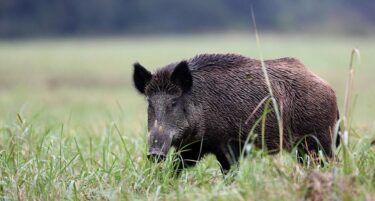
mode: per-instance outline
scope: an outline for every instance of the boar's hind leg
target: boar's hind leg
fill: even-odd
[[[232,165],[237,163],[241,153],[240,147],[242,146],[237,142],[235,141],[231,141],[224,145],[219,146],[217,150],[214,153],[216,157],[219,162],[221,167],[221,171],[225,174],[229,171]]]
[[[332,145],[331,147],[332,140],[329,134],[327,133],[322,132],[315,135],[314,136],[316,137],[308,136],[298,145],[299,154],[298,152],[298,158],[299,162],[303,163],[303,160],[300,158],[305,154],[307,154],[313,157],[313,159],[318,160],[315,162],[323,162],[319,160],[318,154],[320,149],[324,155],[327,159],[332,158],[333,155],[332,150]]]

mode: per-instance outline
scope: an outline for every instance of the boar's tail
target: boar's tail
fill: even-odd
[[[341,127],[339,124],[338,131],[336,139],[336,146],[337,148],[340,144],[342,131]],[[338,111],[337,109],[337,122],[340,118],[339,109]]]

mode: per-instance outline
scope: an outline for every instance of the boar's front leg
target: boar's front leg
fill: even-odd
[[[232,165],[237,163],[241,153],[241,146],[238,142],[234,141],[232,141],[225,144],[220,145],[222,146],[218,146],[214,153],[216,157],[220,164],[222,173],[226,175],[229,171]]]
[[[191,144],[180,148],[176,166],[176,172],[178,176],[184,168],[194,167],[196,164],[207,152],[202,144],[203,143],[198,142],[197,143]]]

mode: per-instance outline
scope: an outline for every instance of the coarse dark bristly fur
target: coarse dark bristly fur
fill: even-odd
[[[148,108],[149,154],[152,158],[156,156],[160,158],[165,156],[171,146],[181,151],[180,169],[184,167],[193,166],[205,155],[211,153],[215,155],[225,173],[232,165],[237,162],[245,142],[253,126],[255,135],[254,144],[258,147],[262,147],[261,126],[254,123],[263,115],[264,105],[255,111],[260,102],[269,95],[262,70],[260,61],[235,54],[202,54],[188,60],[168,65],[158,70],[152,74],[139,64],[135,64],[135,69],[133,77],[136,88],[147,97],[149,104]],[[292,58],[282,58],[278,59],[265,61],[274,95],[282,111],[281,111],[284,129],[283,146],[290,151],[296,146],[305,153],[317,153],[320,149],[328,157],[332,157],[331,145],[338,112],[335,93],[329,84],[313,73],[300,62]],[[275,114],[271,110],[266,117],[264,142],[268,153],[276,153],[279,149],[279,132]],[[248,121],[244,123],[255,110],[254,116]]]

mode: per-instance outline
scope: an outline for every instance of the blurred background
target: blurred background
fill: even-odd
[[[0,34],[2,38],[86,35],[100,35],[135,34],[151,35],[155,34],[176,33],[181,34],[214,31],[230,31],[247,30],[251,27],[250,18],[250,8],[253,4],[260,29],[269,31],[298,32],[314,31],[318,32],[352,33],[356,34],[371,33],[375,24],[375,2],[371,0],[363,0],[359,1],[353,0],[310,1],[282,0],[275,1],[269,0],[209,0],[203,1],[197,0],[185,1],[163,0],[158,1],[138,0],[84,0],[80,1],[72,0],[2,0],[0,4]]]
[[[173,62],[192,57],[200,53],[237,53],[258,59],[261,51],[266,59],[284,57],[296,57],[331,84],[337,92],[340,106],[342,106],[351,50],[356,46],[361,52],[362,62],[356,71],[354,121],[358,127],[365,129],[374,127],[375,99],[374,63],[375,47],[375,0],[363,0],[300,1],[292,0],[192,0],[188,1],[162,0],[156,1],[136,0],[0,0],[0,115],[3,123],[15,119],[15,114],[20,113],[29,118],[38,118],[50,123],[73,122],[80,126],[82,122],[99,124],[112,121],[116,113],[123,116],[124,122],[137,125],[138,130],[145,127],[146,104],[133,88],[131,80],[132,65],[136,60],[151,69]],[[261,40],[261,50],[256,47],[253,24],[251,20],[251,6],[253,6]]]

